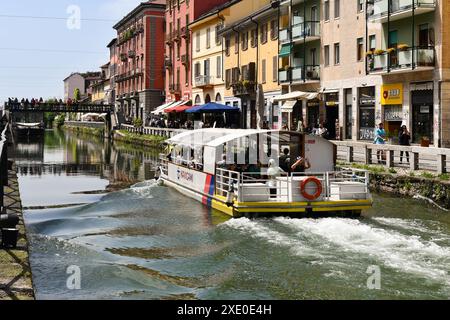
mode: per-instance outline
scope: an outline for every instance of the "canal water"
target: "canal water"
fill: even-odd
[[[415,200],[375,194],[375,207],[358,219],[301,219],[277,218],[259,220],[229,219],[220,213],[207,210],[200,204],[169,188],[158,186],[152,178],[152,169],[156,165],[157,151],[117,143],[113,146],[99,139],[58,131],[47,131],[44,138],[17,142],[15,155],[20,174],[19,182],[31,246],[31,265],[38,299],[384,299],[448,299],[450,295],[450,214]],[[80,290],[73,289],[67,270],[80,270]]]

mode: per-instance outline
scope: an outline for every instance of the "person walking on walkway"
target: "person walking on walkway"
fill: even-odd
[[[384,124],[382,123],[380,123],[375,131],[375,137],[374,144],[379,145],[385,145],[386,141],[386,132],[384,129]],[[378,163],[381,164],[382,164],[385,158],[384,155],[384,150],[380,149],[378,150],[377,151],[377,155]]]
[[[408,130],[406,125],[403,125],[399,133],[399,144],[402,146],[410,146],[411,135],[410,134]],[[403,161],[403,155],[405,152],[406,160],[407,158],[407,163],[409,163],[409,152],[407,151],[401,151],[400,154],[400,163],[404,162]]]

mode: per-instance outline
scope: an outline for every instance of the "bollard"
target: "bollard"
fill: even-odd
[[[348,146],[347,149],[347,162],[352,163],[354,159],[354,147],[352,146]]]
[[[0,228],[15,228],[18,223],[19,223],[19,218],[17,215],[13,214],[1,214],[0,217]]]
[[[437,172],[439,175],[443,174],[447,172],[446,167],[446,155],[442,154],[438,154],[437,157]]]
[[[387,150],[386,153],[386,166],[389,168],[393,168],[394,166],[394,151],[392,150]]]
[[[419,168],[419,153],[415,152],[411,152],[412,156],[410,160],[410,170],[413,171],[418,170]]]

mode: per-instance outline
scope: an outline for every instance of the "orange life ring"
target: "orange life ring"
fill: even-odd
[[[301,193],[303,197],[311,201],[318,199],[321,195],[323,191],[323,189],[321,181],[315,177],[310,177],[306,179],[302,181],[301,180],[300,187]],[[316,193],[312,195],[306,192],[306,185],[311,182],[312,182],[316,185],[317,189]]]

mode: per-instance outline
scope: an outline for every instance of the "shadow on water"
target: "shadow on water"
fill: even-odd
[[[450,262],[450,216],[418,201],[384,195],[375,195],[375,207],[358,219],[296,219],[286,218],[254,219],[231,219],[200,204],[169,188],[156,185],[155,181],[146,179],[146,170],[156,165],[157,151],[117,144],[112,145],[99,139],[50,130],[41,144],[24,144],[18,152],[21,190],[26,209],[26,222],[31,235],[31,261],[38,298],[89,299],[96,298],[125,299],[322,299],[447,298],[450,294],[449,266]],[[67,290],[67,266],[80,266],[82,290]],[[368,266],[378,266],[381,270],[381,290],[368,290]],[[121,190],[106,192],[110,185],[132,185]],[[26,160],[33,153],[37,156]]]

